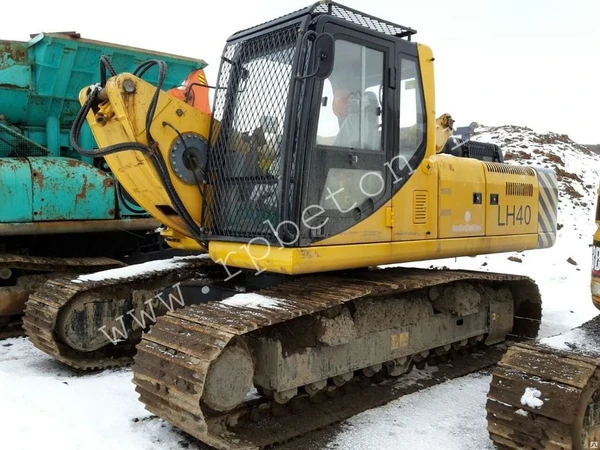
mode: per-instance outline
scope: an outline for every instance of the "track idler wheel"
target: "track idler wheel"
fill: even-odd
[[[214,411],[221,412],[227,412],[242,404],[253,385],[254,365],[252,358],[248,350],[238,345],[232,345],[224,350],[212,364],[207,374],[202,398],[202,402],[209,408]]]

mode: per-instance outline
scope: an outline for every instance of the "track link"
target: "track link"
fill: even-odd
[[[116,345],[110,343],[101,349],[90,352],[82,352],[69,347],[60,338],[56,330],[62,316],[69,314],[72,305],[90,295],[102,296],[107,294],[112,298],[131,298],[136,290],[153,290],[157,292],[178,282],[196,277],[203,278],[202,271],[216,265],[206,258],[192,258],[174,266],[123,278],[108,278],[100,280],[82,281],[68,278],[52,279],[48,281],[29,298],[24,318],[24,327],[32,343],[38,348],[59,361],[77,370],[97,370],[131,364],[137,341],[128,339]]]
[[[126,266],[122,262],[105,257],[66,258],[4,254],[0,256],[0,269],[8,269],[12,271],[17,271],[21,274],[8,286],[0,286],[0,339],[22,336],[26,333],[22,327],[22,319],[25,301],[34,290],[49,278],[64,276],[68,273],[73,275],[87,273],[93,271],[101,271]]]
[[[486,406],[489,433],[492,440],[501,448],[511,449],[542,450],[591,449],[600,448],[600,396],[597,391],[600,386],[600,316],[569,332],[578,334],[578,342],[586,342],[585,349],[573,344],[571,351],[550,347],[544,340],[514,345],[506,353],[494,371]]]
[[[234,353],[244,347],[244,339],[252,339],[264,330],[283,329],[294,319],[325,311],[346,303],[393,294],[402,294],[419,289],[465,280],[480,283],[511,283],[518,305],[517,312],[524,316],[522,322],[514,324],[520,337],[536,336],[541,314],[539,293],[534,282],[525,277],[485,273],[391,268],[371,271],[357,271],[344,275],[322,275],[302,277],[271,288],[263,289],[259,293],[276,302],[242,307],[219,303],[209,303],[190,306],[162,316],[138,344],[133,371],[136,390],[148,410],[209,445],[221,449],[245,449],[264,448],[302,435],[344,419],[361,411],[391,400],[393,395],[369,395],[363,389],[348,393],[342,402],[333,401],[316,404],[307,401],[308,406],[294,411],[293,420],[276,418],[261,419],[260,410],[278,411],[282,402],[276,398],[270,399],[268,394],[245,402],[232,410],[219,413],[207,406],[205,387],[216,382],[211,376],[216,369],[219,358],[227,360],[226,352]],[[475,359],[456,370],[457,376],[475,371],[494,363],[500,355],[496,352],[495,357]],[[355,367],[345,382],[360,381],[360,367]],[[306,399],[307,395],[300,391],[289,403]],[[333,377],[333,386],[345,384]],[[332,391],[331,381],[323,392]]]

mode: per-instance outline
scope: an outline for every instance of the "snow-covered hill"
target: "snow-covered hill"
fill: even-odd
[[[13,450],[47,449],[82,450],[117,448],[124,450],[197,449],[201,447],[163,421],[151,418],[137,398],[128,368],[86,376],[77,376],[31,346],[25,338],[0,341],[0,425],[3,447]],[[595,227],[596,188],[600,180],[599,156],[563,135],[536,133],[527,128],[508,126],[494,127],[478,126],[472,139],[496,143],[504,149],[508,163],[540,165],[554,168],[559,176],[560,188],[558,220],[560,228],[555,246],[549,249],[423,262],[405,265],[420,267],[438,266],[529,275],[538,282],[543,298],[543,318],[542,335],[547,336],[565,331],[593,317],[597,312],[591,303],[589,289],[591,258],[590,244]],[[438,448],[448,450],[476,450],[493,448],[486,432],[485,404],[490,375],[482,372],[436,386],[359,415],[332,429],[327,438],[311,444],[309,448],[345,450]]]

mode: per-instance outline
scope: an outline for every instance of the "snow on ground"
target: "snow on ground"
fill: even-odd
[[[587,333],[580,329],[573,329],[566,332],[541,339],[540,342],[555,349],[569,351],[573,349],[577,350],[579,354],[594,357],[599,350],[597,341]]]
[[[123,450],[193,449],[201,448],[160,419],[152,418],[137,399],[129,368],[82,376],[74,374],[35,348],[24,338],[0,341],[0,426],[3,448],[14,450],[46,449],[81,450],[116,448]],[[424,262],[405,265],[419,267],[447,267],[529,275],[539,284],[543,300],[543,320],[541,336],[549,336],[564,332],[595,316],[597,312],[591,302],[589,290],[591,258],[590,244],[595,226],[593,219],[596,201],[596,187],[600,181],[600,167],[596,156],[559,134],[538,135],[528,129],[513,127],[478,127],[475,138],[499,144],[508,151],[509,162],[538,164],[555,167],[560,176],[560,205],[558,221],[561,226],[555,246],[551,249]],[[441,448],[448,450],[493,450],[486,430],[485,401],[491,376],[485,370],[406,396],[379,408],[362,413],[343,423],[321,448],[341,450]],[[577,332],[570,332],[566,337],[550,338],[551,343],[560,346],[562,342],[578,342]],[[409,375],[417,378],[427,376],[427,370]],[[246,298],[251,303],[258,299]]]
[[[408,395],[381,407],[362,413],[346,422],[336,439],[324,447],[328,450],[366,450],[377,449],[402,450],[435,449],[453,450],[458,449],[481,450],[490,450],[494,448],[486,433],[485,397],[489,388],[490,377],[479,374],[473,374],[433,387],[412,395]]]
[[[53,449],[70,450],[105,450],[109,448],[151,450],[181,449],[184,438],[177,433],[167,431],[167,426],[159,420],[138,421],[149,416],[137,398],[129,369],[114,370],[103,373],[79,376],[50,359],[42,352],[36,349],[23,337],[0,342],[0,431],[3,437],[1,448],[15,450]]]

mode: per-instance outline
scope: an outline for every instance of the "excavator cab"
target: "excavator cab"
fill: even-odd
[[[386,167],[401,152],[404,167],[416,168],[424,157],[426,148],[424,94],[418,62],[417,46],[409,41],[415,30],[377,19],[338,5],[319,4],[272,22],[232,35],[224,50],[213,115],[218,131],[213,128],[215,142],[211,152],[210,182],[214,189],[214,200],[204,207],[211,239],[256,239],[289,246],[305,246],[336,235],[358,223],[385,204],[403,183],[392,185],[393,175]],[[270,118],[267,131],[262,123],[265,117]]]

